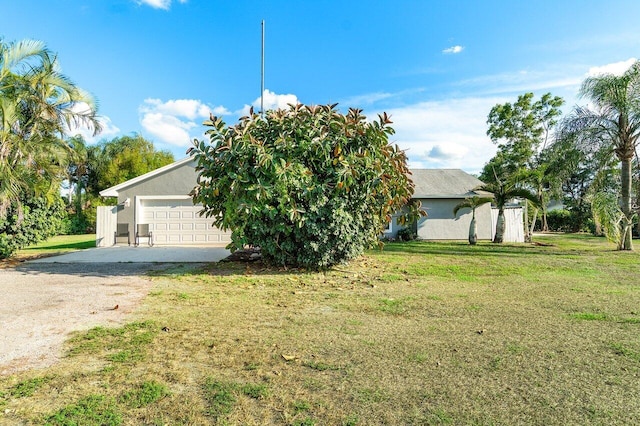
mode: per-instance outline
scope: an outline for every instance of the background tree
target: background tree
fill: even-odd
[[[136,177],[175,161],[171,153],[163,150],[157,151],[152,142],[137,134],[130,136],[117,137],[109,141],[104,141],[95,146],[90,147],[88,151],[88,166],[87,187],[89,192],[95,196],[102,190]]]
[[[81,136],[76,136],[69,139],[68,144],[73,147],[73,154],[67,167],[67,176],[69,187],[69,208],[70,216],[69,233],[82,233],[91,232],[95,229],[96,213],[97,206],[115,201],[110,199],[106,201],[99,196],[100,191],[146,173],[173,162],[174,158],[172,154],[166,151],[157,151],[152,142],[139,135],[118,137],[89,147]]]
[[[469,232],[469,236],[468,238],[470,245],[475,245],[477,242],[477,225],[475,215],[476,208],[493,201],[493,198],[487,197],[472,196],[472,197],[467,198],[455,206],[453,210],[454,217],[456,217],[458,213],[462,209],[467,208],[471,209],[472,213],[472,218],[470,223]]]
[[[498,104],[492,108],[488,116],[487,123],[489,127],[486,134],[498,145],[498,151],[496,155],[485,167],[480,177],[484,182],[491,182],[496,173],[500,176],[504,177],[512,175],[522,169],[534,169],[538,166],[537,157],[538,151],[545,148],[549,140],[551,131],[561,114],[560,108],[564,102],[563,98],[546,93],[537,101],[533,101],[534,93],[525,93],[524,95],[520,95],[515,103]]]
[[[542,154],[544,158],[544,163],[552,172],[556,179],[551,191],[557,199],[562,200],[566,214],[558,215],[564,221],[554,226],[563,226],[562,230],[576,232],[589,230],[594,231],[597,235],[601,233],[594,226],[591,204],[595,193],[603,191],[615,193],[620,193],[620,184],[618,162],[609,150],[597,144],[578,144],[573,137],[562,134]]]
[[[526,93],[519,96],[515,103],[498,104],[491,109],[487,121],[488,127],[487,134],[498,147],[497,154],[485,165],[479,179],[500,188],[502,182],[513,180],[517,181],[520,189],[527,187],[537,194],[538,202],[534,204],[534,218],[537,216],[538,208],[542,209],[542,229],[546,231],[546,207],[549,197],[548,193],[550,188],[557,185],[553,170],[546,167],[540,153],[545,150],[551,139],[552,131],[561,114],[560,108],[565,101],[561,98],[547,93],[535,102],[533,93]],[[528,225],[526,232],[528,239],[535,223],[535,218],[530,229]]]
[[[232,230],[232,251],[248,245],[259,246],[265,259],[276,264],[298,266],[315,269],[328,267],[358,257],[367,248],[378,243],[380,235],[393,214],[408,203],[413,192],[405,153],[389,143],[388,136],[394,133],[386,113],[370,124],[360,110],[352,109],[344,116],[334,106],[310,106],[296,105],[287,110],[269,111],[263,119],[252,113],[233,127],[227,127],[221,119],[213,118],[205,123],[210,142],[196,141],[189,152],[198,162],[198,184],[193,192],[194,202],[203,204],[203,211],[219,228]],[[418,206],[412,211],[417,214]]]

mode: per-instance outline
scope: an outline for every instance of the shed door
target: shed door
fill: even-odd
[[[153,200],[143,200],[141,204],[142,212],[142,223],[148,223],[153,234],[154,244],[174,245],[226,243],[230,242],[231,232],[224,232],[212,226],[212,218],[200,217],[198,213],[201,209],[200,205],[193,206],[191,199],[155,199]]]

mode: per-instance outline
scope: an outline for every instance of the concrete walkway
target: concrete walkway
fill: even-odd
[[[205,246],[158,246],[150,247],[142,245],[138,247],[130,246],[119,246],[88,249],[61,255],[32,260],[28,263],[199,263],[216,262],[225,258],[231,254],[225,247]]]

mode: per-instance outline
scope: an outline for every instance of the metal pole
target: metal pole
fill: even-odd
[[[261,24],[262,30],[262,35],[261,58],[261,106],[260,110],[261,112],[261,116],[264,117],[264,75],[265,68],[264,67],[264,52],[265,46],[264,42],[265,34],[265,23],[263,19]]]

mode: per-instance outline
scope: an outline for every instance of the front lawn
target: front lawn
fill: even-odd
[[[21,259],[48,256],[57,255],[79,250],[96,247],[96,238],[95,234],[84,234],[82,235],[64,235],[52,237],[43,242],[35,244],[18,251],[14,257]]]
[[[581,235],[537,237],[547,245],[508,245],[416,242],[388,244],[383,252],[372,251],[358,261],[322,274],[267,268],[260,264],[220,263],[198,270],[178,266],[153,276],[154,288],[129,324],[116,328],[101,327],[75,334],[68,342],[66,357],[55,367],[0,378],[0,423],[65,425],[210,424],[357,425],[388,424],[542,424],[547,425],[640,424],[640,281],[637,277],[640,254],[613,251],[614,246],[601,239]]]

